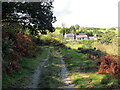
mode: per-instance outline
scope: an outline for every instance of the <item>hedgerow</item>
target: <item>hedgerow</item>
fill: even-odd
[[[10,73],[9,74],[13,72],[13,71],[20,70],[18,69],[22,68],[19,64],[20,59],[21,61],[21,56],[32,57],[36,56],[36,44],[33,42],[32,37],[32,36],[25,34],[24,34],[20,32],[16,32],[18,31],[17,29],[19,28],[12,28],[12,24],[10,25],[3,24],[2,39],[2,49],[3,65],[3,73],[8,73],[6,74]],[[14,25],[16,25],[15,23]],[[14,30],[11,30],[12,29]]]

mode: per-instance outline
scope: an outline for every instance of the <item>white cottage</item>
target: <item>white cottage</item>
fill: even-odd
[[[84,33],[78,33],[78,35],[76,35],[76,40],[84,40],[88,39],[88,36]]]
[[[66,41],[73,41],[74,39],[74,34],[72,33],[70,34],[65,34],[65,36],[64,36],[66,39]]]
[[[88,36],[84,33],[79,33],[77,34],[76,35],[76,40],[84,40],[88,39]],[[65,36],[64,36],[66,39],[66,41],[73,41],[74,39],[74,34],[72,33],[70,34],[65,34]]]

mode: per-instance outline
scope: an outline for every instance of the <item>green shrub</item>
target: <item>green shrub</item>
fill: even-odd
[[[97,49],[102,50],[100,51],[105,52],[111,55],[116,55],[120,56],[119,50],[120,48],[120,44],[119,43],[120,39],[119,41],[120,38],[114,38],[112,39],[112,43],[107,44],[99,42],[95,42],[93,43],[93,47],[95,47]]]
[[[82,43],[83,44],[82,48],[90,48],[88,49],[93,48],[92,43],[96,41],[94,40],[83,40]]]
[[[109,32],[105,32],[105,34],[103,34],[101,39],[100,42],[103,43],[107,44],[112,43],[113,36],[114,38],[115,36],[115,32],[113,32],[107,31]]]

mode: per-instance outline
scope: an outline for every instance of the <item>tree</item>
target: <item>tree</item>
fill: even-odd
[[[112,43],[112,40],[115,36],[115,32],[111,32],[110,31],[106,32],[106,33],[102,35],[101,43],[106,43],[107,44]]]
[[[66,27],[65,23],[60,24],[62,25],[62,28],[60,32],[63,34],[63,38],[66,32],[66,28],[65,25]]]
[[[74,40],[76,40],[76,30],[75,26],[73,26],[74,32]]]
[[[70,28],[69,28],[71,33],[75,32],[74,31],[74,26],[70,26]]]
[[[71,33],[70,29],[68,28],[66,28],[66,34]]]
[[[77,24],[74,26],[76,30],[80,28],[81,27]]]
[[[62,23],[62,28],[65,28],[66,24],[65,26],[65,23]]]
[[[73,30],[74,36],[74,41],[76,38],[76,31],[75,26],[71,26],[70,29]]]
[[[87,36],[94,36],[93,33],[94,32],[86,32]]]
[[[116,30],[116,28],[112,27],[112,28],[107,29],[109,30]]]
[[[23,25],[23,29],[24,31],[27,26],[30,30],[30,33],[33,35],[37,35],[40,31],[42,34],[46,34],[47,32],[47,30],[51,32],[54,32],[54,27],[53,29],[52,22],[53,24],[56,20],[56,17],[53,16],[52,7],[53,9],[52,2],[54,1],[49,0],[51,1],[45,2],[24,2],[26,3],[18,2],[3,2],[2,7],[2,22],[10,22],[10,23],[14,22],[18,22]]]
[[[76,40],[76,30],[79,29],[80,26],[77,24],[75,25],[69,27],[71,28],[69,28],[71,32],[75,33],[74,34],[74,40]]]

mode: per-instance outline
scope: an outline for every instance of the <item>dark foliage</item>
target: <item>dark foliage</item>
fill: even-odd
[[[77,49],[81,51],[78,52],[85,54],[88,54],[96,57],[97,58],[98,58],[106,53],[99,51],[101,50],[96,50],[96,48],[92,49],[87,49],[79,48]]]
[[[2,5],[2,19],[3,21],[1,22],[18,22],[22,24],[23,26],[23,31],[24,33],[24,29],[27,27],[30,28],[31,31],[30,31],[32,35],[36,35],[40,32],[39,31],[43,34],[47,34],[46,33],[47,30],[51,32],[54,32],[54,27],[53,29],[52,22],[53,24],[56,20],[57,19],[53,16],[52,7],[53,9],[52,4],[52,2],[50,1],[46,2],[24,2],[26,3],[18,2],[3,2]]]

